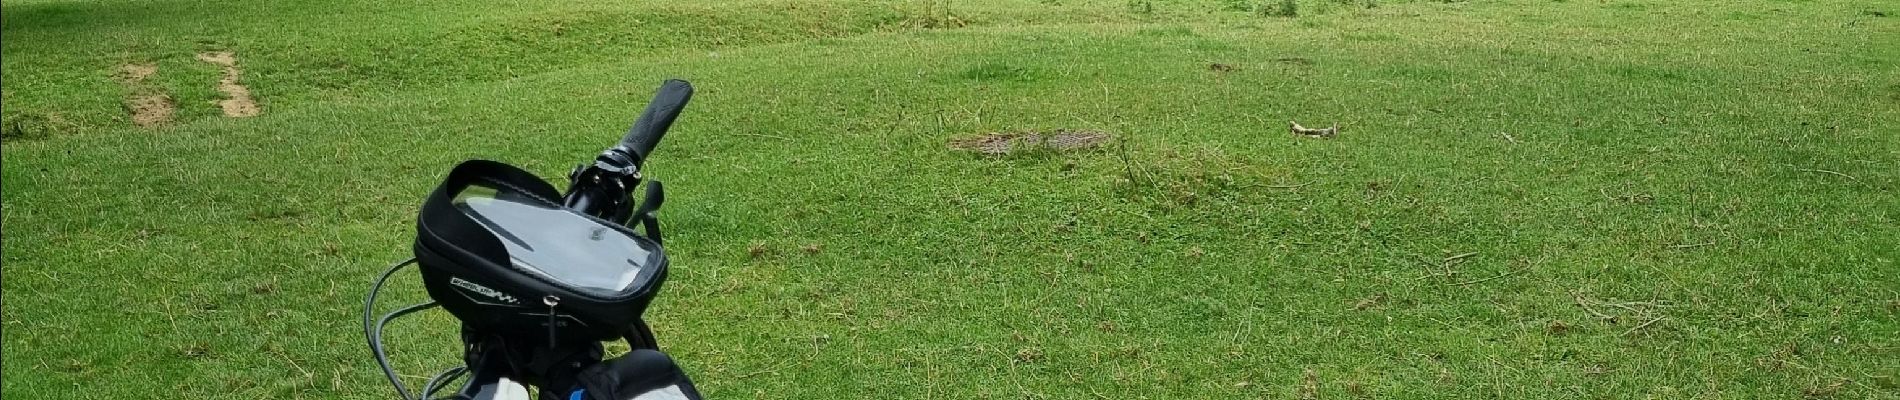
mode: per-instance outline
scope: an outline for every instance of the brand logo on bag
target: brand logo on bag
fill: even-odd
[[[519,302],[512,296],[478,284],[456,277],[451,277],[450,282],[454,286],[500,301],[510,304],[516,304]]]

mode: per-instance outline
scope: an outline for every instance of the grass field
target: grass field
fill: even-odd
[[[1900,2],[1615,0],[1422,2],[1298,0],[1290,17],[1281,2],[1173,0],[764,1],[86,1],[8,0],[4,5],[4,398],[391,398],[358,330],[360,301],[374,273],[407,255],[418,200],[460,159],[502,159],[554,179],[617,138],[664,77],[690,79],[701,89],[650,165],[670,191],[664,215],[675,270],[650,315],[662,342],[713,398],[1295,398],[1900,398]],[[453,318],[434,313],[396,326],[389,336],[397,363],[415,382],[456,361]],[[984,156],[948,149],[948,141],[992,132],[1105,131],[1116,139],[1102,149]],[[263,113],[246,119],[220,116],[219,68],[194,55],[229,50]],[[156,93],[176,108],[169,122],[136,127],[127,99]],[[1290,136],[1286,121],[1343,127],[1332,140]],[[414,279],[403,280],[388,304],[425,299]],[[157,72],[133,83],[124,66],[149,65]]]

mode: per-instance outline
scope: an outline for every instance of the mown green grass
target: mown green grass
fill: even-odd
[[[319,5],[224,2],[10,2],[5,5],[4,286],[4,395],[10,398],[387,398],[390,392],[363,348],[356,316],[367,281],[387,263],[405,257],[416,202],[459,159],[501,159],[554,178],[615,138],[663,77],[690,78],[701,90],[650,166],[671,191],[664,215],[676,272],[651,314],[663,344],[715,398],[1900,398],[1900,383],[1900,57],[1900,3],[1785,2],[1709,5],[1652,1],[1300,3],[1298,18],[1264,17],[1253,4],[1225,2],[716,2],[681,5],[377,2]],[[1119,138],[1103,150],[983,157],[947,150],[945,141],[991,131],[1102,130]],[[125,121],[113,69],[133,61],[159,61],[161,82],[185,106],[174,126],[142,130]],[[399,325],[390,335],[398,365],[417,377],[454,363],[454,321],[438,313]],[[189,59],[203,49],[234,49],[266,111],[260,118],[223,119],[209,103],[217,72]],[[1345,126],[1336,140],[1300,139],[1286,134],[1285,120]],[[404,281],[390,303],[421,300],[420,287]]]

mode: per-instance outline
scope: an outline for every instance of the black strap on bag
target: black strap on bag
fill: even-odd
[[[567,400],[698,400],[702,398],[683,371],[666,355],[658,351],[641,349],[597,364],[582,371],[578,377],[578,388],[571,392]]]

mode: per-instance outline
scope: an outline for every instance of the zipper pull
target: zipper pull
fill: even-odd
[[[557,316],[555,308],[558,304],[560,300],[557,296],[551,295],[547,295],[542,298],[544,304],[548,306],[548,317],[547,321],[548,333],[548,346],[550,349],[557,348],[558,342],[556,338],[557,330]]]

